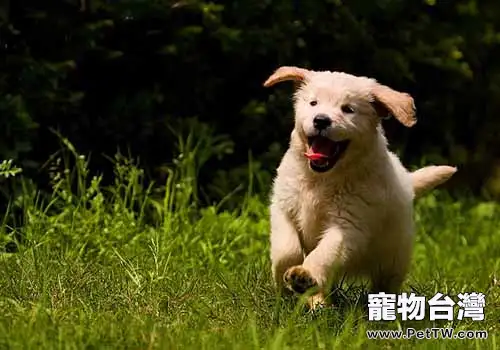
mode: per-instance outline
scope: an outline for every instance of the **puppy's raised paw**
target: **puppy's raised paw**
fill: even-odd
[[[317,282],[306,269],[299,265],[290,268],[285,272],[283,277],[284,281],[286,287],[292,291],[301,294],[305,293],[309,289],[317,286]]]

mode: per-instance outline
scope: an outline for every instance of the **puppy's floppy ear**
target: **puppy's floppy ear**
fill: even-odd
[[[304,82],[310,74],[309,70],[297,67],[289,66],[282,66],[275,71],[264,83],[264,87],[270,87],[280,82],[287,81],[293,81],[297,83]]]
[[[417,121],[415,116],[416,114],[416,109],[413,98],[409,94],[396,91],[384,85],[376,84],[372,90],[372,94],[374,98],[375,109],[380,113],[384,112],[393,116],[406,127],[412,127]]]

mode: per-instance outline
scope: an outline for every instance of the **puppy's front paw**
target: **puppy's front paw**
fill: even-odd
[[[285,285],[290,290],[300,294],[305,293],[309,289],[317,286],[317,282],[306,269],[299,265],[290,268],[285,272],[283,277]]]
[[[327,302],[324,297],[323,293],[318,293],[309,297],[307,302],[309,310],[313,312],[319,311],[320,310],[328,306],[329,306]]]

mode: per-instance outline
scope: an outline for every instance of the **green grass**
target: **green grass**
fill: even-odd
[[[67,171],[68,157],[54,163],[63,171],[53,170],[53,194],[46,199],[28,186],[12,205],[23,208],[25,221],[16,229],[6,226],[0,236],[3,242],[17,238],[19,252],[0,255],[0,347],[12,349],[75,349],[120,348],[143,349],[349,349],[384,348],[494,349],[500,342],[499,286],[496,278],[500,271],[500,205],[465,199],[457,202],[437,191],[419,200],[416,207],[417,241],[412,268],[404,290],[430,297],[439,292],[455,295],[461,292],[481,292],[486,294],[486,321],[421,322],[367,322],[359,287],[345,284],[337,308],[323,310],[314,314],[304,312],[302,299],[283,299],[275,295],[270,278],[267,205],[249,192],[237,210],[225,211],[219,206],[200,208],[193,202],[194,170],[189,170],[196,162],[196,154],[186,151],[171,169],[168,181],[160,189],[143,186],[143,172],[125,159],[117,156],[115,183],[104,188],[99,177],[90,177],[84,159],[67,143],[73,157],[73,171]],[[435,326],[453,327],[457,330],[488,330],[488,340],[369,340],[365,334],[368,329],[426,328]]]

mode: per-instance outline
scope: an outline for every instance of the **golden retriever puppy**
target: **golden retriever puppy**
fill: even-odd
[[[396,91],[372,79],[339,72],[313,71],[296,67],[281,67],[263,85],[267,87],[283,81],[294,81],[298,86],[294,97],[295,123],[289,146],[278,168],[272,192],[270,210],[271,232],[271,255],[273,279],[280,290],[284,287],[296,293],[303,293],[313,287],[319,292],[310,298],[311,308],[323,303],[323,294],[344,275],[366,277],[371,280],[373,292],[397,292],[404,281],[410,264],[414,237],[413,202],[415,196],[444,182],[452,176],[457,168],[446,166],[430,166],[411,173],[401,163],[397,156],[388,150],[388,144],[381,125],[381,119],[391,115],[408,128],[416,124],[414,100],[410,95]]]

